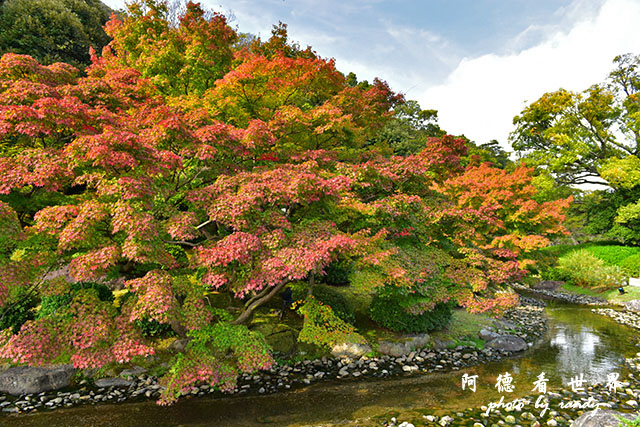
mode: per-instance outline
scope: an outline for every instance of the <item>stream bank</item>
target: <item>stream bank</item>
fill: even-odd
[[[620,381],[630,383],[613,396],[600,393],[605,402],[621,411],[634,412],[624,406],[628,400],[640,401],[640,387],[628,374],[639,377],[633,367],[625,365],[625,358],[636,358],[637,331],[592,312],[590,308],[549,301],[545,310],[548,317],[548,330],[532,350],[480,364],[447,371],[435,371],[427,375],[403,374],[391,377],[351,377],[319,381],[281,393],[263,394],[252,392],[236,396],[209,396],[182,399],[172,407],[158,407],[150,400],[115,404],[84,405],[47,412],[11,415],[0,418],[13,427],[28,426],[106,425],[111,426],[226,426],[256,427],[266,425],[296,427],[339,426],[379,427],[396,417],[396,425],[406,422],[419,426],[439,426],[445,416],[451,417],[450,426],[473,426],[476,421],[484,426],[501,425],[536,425],[525,412],[533,414],[542,425],[546,425],[552,415],[557,425],[569,425],[568,416],[573,414],[559,407],[560,400],[572,397],[561,392],[573,376],[583,373],[589,382],[584,386],[592,387],[592,382],[604,382],[610,372],[620,373]],[[532,384],[543,371],[549,379],[549,390],[559,394],[560,398],[551,400],[549,411],[542,417],[530,407],[523,408],[522,412],[501,410],[500,414],[486,418],[478,416],[483,406],[499,401],[501,396],[494,387],[498,376],[507,372],[514,377],[515,392],[503,394],[507,401],[532,395]],[[478,376],[477,392],[461,389],[461,378],[464,373]],[[503,419],[512,415],[517,424],[510,424]]]
[[[536,300],[524,297],[521,301],[521,305],[507,312],[502,320],[494,322],[494,326],[483,330],[484,337],[490,344],[481,349],[477,347],[442,343],[434,348],[418,348],[406,354],[397,357],[385,355],[379,357],[341,358],[326,358],[300,361],[290,365],[277,366],[267,371],[239,376],[237,386],[232,394],[255,396],[300,389],[321,381],[349,381],[379,379],[454,371],[480,364],[494,362],[513,355],[522,350],[533,346],[541,340],[546,330],[546,323],[543,314],[543,304]],[[156,377],[140,368],[122,371],[119,378],[100,379],[94,382],[83,380],[75,387],[71,389],[18,396],[0,395],[0,407],[3,413],[18,414],[74,407],[78,405],[116,403],[131,401],[156,400],[162,390]],[[196,387],[188,397],[202,396],[228,397],[206,385]]]

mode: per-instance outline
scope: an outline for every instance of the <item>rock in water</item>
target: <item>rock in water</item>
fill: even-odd
[[[620,416],[629,420],[633,420],[635,416],[610,410],[604,410],[596,409],[583,414],[577,419],[576,419],[572,425],[574,427],[617,427],[620,423]]]
[[[511,335],[502,335],[492,340],[485,345],[492,348],[506,351],[517,352],[523,351],[528,348],[528,346],[525,340],[517,336]]]
[[[61,389],[69,386],[72,378],[77,370],[71,365],[60,365],[51,367],[34,367],[22,366],[9,368],[0,374],[0,391],[6,393],[14,395],[36,394],[46,391]]]

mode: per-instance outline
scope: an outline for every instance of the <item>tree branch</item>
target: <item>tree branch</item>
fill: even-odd
[[[260,306],[267,302],[277,294],[280,289],[281,289],[291,281],[285,280],[271,289],[271,290],[267,295],[260,298],[251,303],[239,317],[235,319],[232,323],[236,325],[246,323],[250,318],[255,310]]]
[[[198,245],[193,243],[185,241],[164,240],[163,240],[164,243],[172,244],[185,245],[191,247],[195,247]]]

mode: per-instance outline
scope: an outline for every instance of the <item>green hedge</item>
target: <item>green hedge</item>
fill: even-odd
[[[335,315],[342,320],[348,323],[353,324],[355,321],[355,311],[353,306],[343,294],[337,290],[325,285],[316,285],[313,289],[313,295],[317,300],[330,307],[331,307]],[[306,287],[296,287],[292,286],[293,295],[292,293],[293,300],[303,300],[306,296]]]
[[[370,305],[370,315],[373,320],[380,325],[393,331],[419,333],[439,329],[447,325],[450,321],[452,317],[452,303],[437,303],[432,310],[427,311],[421,314],[413,314],[408,311],[411,306],[424,302],[425,298],[413,295],[409,296],[404,294],[401,289],[393,286],[385,286],[378,289]]]

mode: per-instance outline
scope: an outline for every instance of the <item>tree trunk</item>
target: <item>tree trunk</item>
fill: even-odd
[[[233,321],[232,324],[243,324],[247,322],[251,317],[253,313],[256,309],[262,305],[267,302],[277,294],[279,290],[289,283],[289,281],[284,281],[274,287],[273,287],[269,293],[257,299],[250,303],[248,307],[240,314],[240,316]]]

